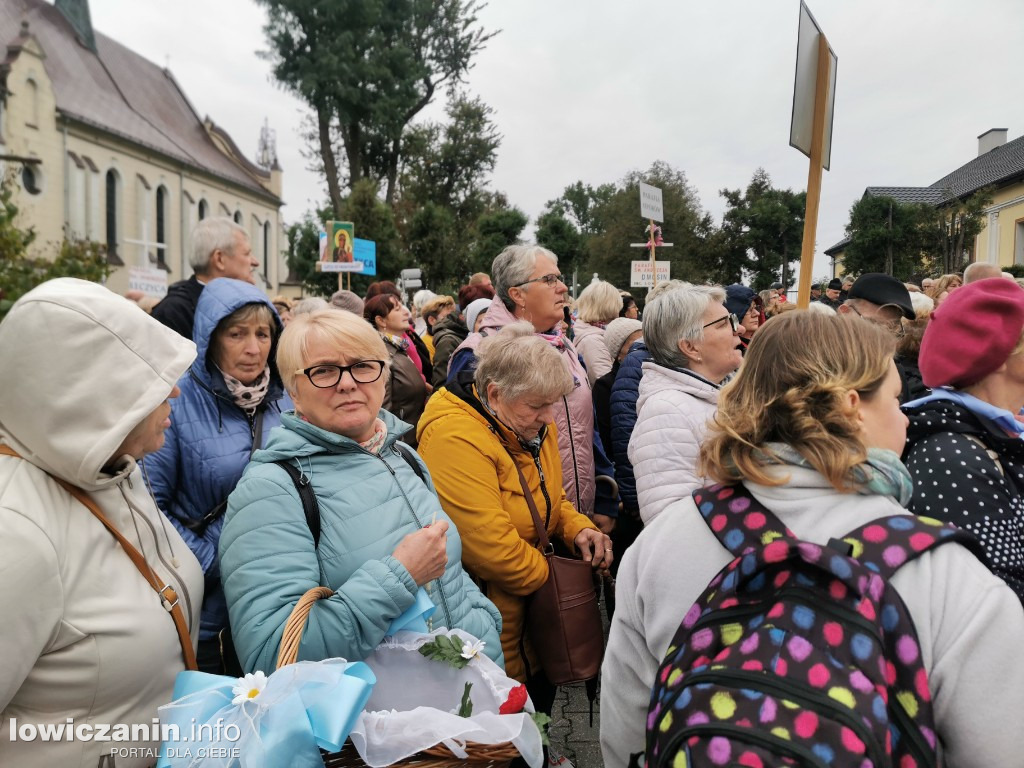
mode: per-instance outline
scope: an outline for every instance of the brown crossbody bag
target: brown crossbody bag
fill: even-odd
[[[525,477],[512,456],[537,531],[542,552],[548,564],[548,578],[540,588],[526,599],[526,629],[540,660],[545,675],[553,685],[566,685],[595,679],[599,674],[604,651],[603,628],[598,599],[596,575],[591,565],[579,558],[556,555]]]
[[[120,544],[127,555],[146,580],[160,597],[163,607],[170,613],[177,631],[186,669],[197,670],[196,656],[186,621],[175,590],[170,584],[161,585],[160,580],[138,550],[119,531],[84,490],[48,473],[47,474],[87,508],[110,532]],[[0,453],[25,460],[16,451],[6,445],[0,445]]]

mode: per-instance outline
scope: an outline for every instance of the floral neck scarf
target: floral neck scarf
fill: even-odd
[[[408,352],[410,345],[409,339],[404,336],[395,335],[382,333],[381,336],[386,342],[389,342],[396,347],[403,351]]]
[[[359,443],[360,446],[371,453],[378,454],[383,446],[387,437],[388,433],[386,424],[378,417],[374,423],[374,435],[366,441]]]
[[[269,366],[266,366],[257,381],[250,385],[246,385],[218,368],[236,405],[245,411],[249,415],[253,414],[264,399],[268,390],[270,379]]]

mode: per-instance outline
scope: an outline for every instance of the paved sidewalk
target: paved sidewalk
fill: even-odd
[[[599,694],[593,705],[593,726],[590,725],[590,704],[587,698],[585,685],[581,683],[571,686],[563,686],[559,690],[552,708],[552,721],[549,727],[549,738],[556,751],[570,760],[575,768],[604,768],[599,740],[600,726]],[[601,604],[606,644],[609,627],[607,616],[602,597]]]

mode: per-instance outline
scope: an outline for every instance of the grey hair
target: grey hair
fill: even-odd
[[[617,288],[607,281],[600,280],[591,283],[582,291],[576,301],[579,319],[584,322],[589,323],[599,322],[606,323],[617,317],[623,305],[623,299]]]
[[[708,308],[714,303],[724,304],[726,297],[725,290],[719,286],[689,286],[663,292],[646,305],[642,322],[643,338],[655,362],[661,365],[687,369],[689,360],[678,347],[681,340],[696,341],[703,339],[702,319]]]
[[[529,279],[535,268],[538,256],[548,256],[557,267],[557,256],[551,251],[539,245],[511,245],[502,250],[493,260],[491,270],[493,287],[496,295],[510,312],[515,309],[515,303],[511,298],[509,292],[510,288],[520,285]]]
[[[292,309],[292,314],[293,320],[297,315],[308,314],[332,307],[332,305],[324,299],[319,297],[308,297],[296,303]]]
[[[687,282],[675,279],[660,282],[655,286],[648,290],[644,303],[648,303],[662,294],[667,291],[692,286]]]
[[[824,303],[815,301],[808,304],[807,310],[816,313],[824,315],[833,315],[837,314],[833,308]]]
[[[551,344],[537,335],[531,323],[517,322],[506,326],[498,333],[484,338],[476,350],[477,366],[474,376],[474,382],[479,393],[486,393],[488,384],[494,383],[504,399],[515,401],[525,396],[532,395],[549,402],[571,393],[575,387],[575,383],[559,353]]]
[[[190,264],[194,272],[198,274],[204,274],[208,271],[210,258],[214,251],[221,250],[233,255],[235,244],[235,232],[241,233],[248,241],[249,235],[245,229],[228,217],[213,217],[201,220],[193,230],[191,234],[191,249]]]

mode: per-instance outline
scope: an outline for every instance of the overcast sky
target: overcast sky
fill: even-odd
[[[660,159],[684,171],[706,209],[720,222],[724,207],[719,189],[745,187],[757,167],[766,168],[776,186],[802,191],[807,185],[808,159],[788,145],[800,0],[493,0],[480,14],[485,28],[500,31],[477,60],[466,87],[494,108],[503,139],[492,184],[534,220],[547,202],[576,180],[595,185],[615,181]],[[1024,133],[1020,75],[1024,68],[1024,3],[1014,0],[808,0],[809,7],[839,59],[830,172],[823,173],[814,276],[823,276],[830,268],[822,251],[842,238],[850,207],[868,186],[926,186],[977,156],[977,136],[990,128],[1007,128],[1009,141]],[[276,132],[279,158],[284,172],[284,219],[291,223],[326,197],[323,181],[305,169],[298,128],[306,107],[271,83],[268,63],[256,56],[265,46],[262,30],[265,13],[250,0],[90,0],[93,26],[158,64],[168,66],[201,116],[209,115],[253,158],[264,118]],[[637,239],[643,235],[638,202]],[[623,247],[624,260],[637,254]]]

